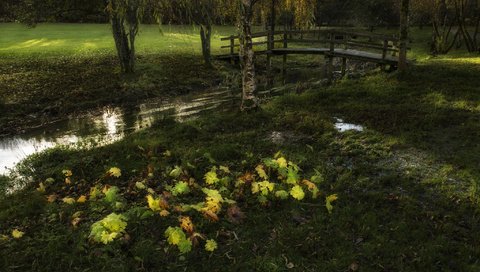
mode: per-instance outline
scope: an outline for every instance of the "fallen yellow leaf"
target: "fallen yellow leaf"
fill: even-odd
[[[77,200],[78,203],[85,203],[87,199],[87,197],[85,195],[81,195]]]
[[[12,237],[16,239],[18,239],[22,238],[25,233],[21,231],[17,230],[19,229],[14,229],[12,232]]]
[[[70,204],[71,205],[75,203],[77,201],[73,198],[69,197],[66,197],[62,199],[63,202],[67,204]]]
[[[170,213],[170,212],[166,210],[162,210],[160,213],[160,216],[165,217],[169,215]]]

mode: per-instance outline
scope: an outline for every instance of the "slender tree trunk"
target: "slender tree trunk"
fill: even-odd
[[[480,12],[478,12],[479,14],[477,16],[475,24],[475,28],[473,36],[473,40],[475,45],[475,47],[477,51],[480,50],[480,47],[478,43],[478,34],[480,30]]]
[[[468,51],[469,52],[474,52],[478,50],[478,48],[476,38],[478,31],[478,20],[476,23],[474,32],[473,36],[469,33],[468,26],[466,22],[466,16],[465,12],[468,12],[468,8],[467,6],[468,2],[464,1],[460,1],[460,3],[459,4],[456,0],[455,2],[455,7],[458,24],[461,31],[462,36]]]
[[[126,73],[132,73],[135,71],[136,53],[135,43],[136,37],[138,30],[136,26],[130,26],[130,31],[129,37],[130,45],[129,64],[128,69],[126,69]]]
[[[409,4],[410,0],[402,0],[401,12],[400,25],[400,45],[399,60],[398,67],[401,74],[405,74],[407,70],[408,66],[407,61],[407,47],[408,41],[409,19]]]
[[[276,10],[277,0],[271,0],[270,13],[270,29],[274,34],[276,27]]]
[[[211,38],[212,28],[210,24],[202,25],[204,24],[200,25],[200,32],[202,47],[202,53],[205,63],[208,67],[212,65],[211,60]]]
[[[112,31],[120,63],[121,69],[123,73],[132,73],[134,68],[132,62],[131,49],[130,49],[128,36],[125,31],[123,19],[118,18],[118,16],[114,15],[111,17]]]
[[[275,48],[275,44],[274,39],[275,41],[276,19],[276,8],[277,0],[271,0],[270,12],[269,17],[267,30],[268,32],[268,48],[269,52]],[[274,82],[274,76],[272,68],[272,56],[271,51],[267,55],[267,88],[271,88],[273,86]]]
[[[117,10],[116,2],[112,0],[111,12],[110,16],[112,28],[112,32],[116,47],[120,63],[122,73],[133,73],[135,70],[135,41],[138,30],[137,11],[139,7],[138,6],[130,7],[127,10],[126,14],[119,15]]]
[[[259,101],[256,95],[257,91],[257,87],[255,69],[255,55],[253,49],[251,27],[252,29],[253,13],[253,7],[255,3],[255,0],[239,0],[240,4],[240,19],[239,23],[240,37],[240,56],[242,72],[242,102],[241,109],[242,111],[246,110],[255,109],[259,107]]]
[[[475,9],[475,28],[472,39],[473,39],[475,45],[476,51],[480,51],[480,46],[477,38],[480,30],[480,1],[477,0],[475,3],[476,4]]]

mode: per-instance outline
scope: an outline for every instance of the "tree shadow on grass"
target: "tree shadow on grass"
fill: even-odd
[[[439,161],[451,164],[461,169],[467,168],[477,173],[480,165],[480,115],[480,65],[471,63],[459,62],[451,63],[442,61],[420,65],[414,68],[410,76],[404,81],[398,81],[394,75],[379,75],[358,80],[341,82],[326,90],[317,90],[297,99],[287,99],[281,103],[300,108],[310,107],[312,111],[320,111],[327,112],[331,117],[340,115],[349,122],[361,124],[372,130],[400,139],[405,145],[423,150],[434,155]]]
[[[99,54],[92,56],[37,59],[33,58],[21,58],[10,60],[3,60],[0,66],[0,100],[5,102],[5,110],[0,109],[3,113],[0,125],[0,134],[15,130],[17,126],[21,128],[27,127],[33,124],[39,125],[47,119],[63,118],[70,114],[80,113],[107,105],[134,105],[140,101],[148,98],[173,96],[198,91],[202,91],[221,82],[222,76],[218,70],[204,68],[202,57],[195,55],[138,55],[137,72],[133,75],[120,75],[118,62],[115,56]]]

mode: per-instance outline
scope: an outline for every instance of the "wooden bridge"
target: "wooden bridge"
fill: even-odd
[[[267,55],[267,69],[271,70],[271,57],[277,55],[283,56],[283,72],[286,70],[287,55],[297,54],[310,55],[324,55],[326,59],[325,71],[328,78],[331,79],[334,71],[333,58],[342,58],[342,75],[346,73],[347,59],[376,63],[381,66],[383,71],[388,64],[393,70],[398,66],[399,39],[394,36],[383,35],[371,33],[363,33],[334,30],[286,30],[282,31],[269,31],[252,34],[255,55]],[[217,59],[229,60],[235,63],[239,58],[239,36],[231,36],[220,39],[223,41],[229,41],[229,44],[221,47],[223,49],[229,49],[229,53],[217,56]]]

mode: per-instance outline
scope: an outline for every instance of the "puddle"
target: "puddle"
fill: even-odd
[[[226,111],[239,106],[239,98],[238,91],[235,95],[231,90],[225,88],[209,90],[201,94],[184,96],[172,99],[153,99],[140,104],[132,109],[126,110],[119,107],[106,107],[99,113],[83,116],[79,118],[63,121],[37,129],[26,134],[8,137],[0,139],[0,174],[7,175],[18,162],[35,153],[57,146],[71,146],[82,148],[105,145],[120,140],[129,134],[149,127],[156,121],[168,117],[173,117],[176,121],[181,122],[195,118],[202,112],[213,110]]]
[[[336,123],[335,124],[335,128],[340,132],[344,132],[352,130],[354,131],[363,132],[365,128],[363,126],[349,123],[345,123],[342,119],[336,118],[335,119]]]

